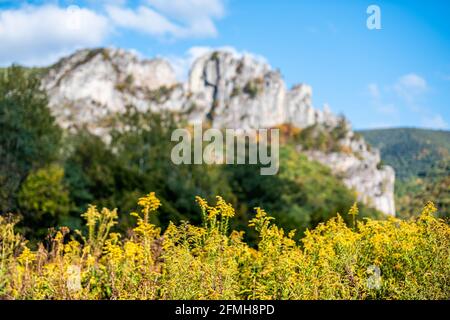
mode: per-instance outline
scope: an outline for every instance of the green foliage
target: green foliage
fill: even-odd
[[[138,113],[133,107],[129,107],[127,112],[112,121],[111,141],[107,144],[100,138],[85,131],[65,135],[61,160],[64,170],[64,181],[60,184],[68,187],[70,205],[59,217],[72,228],[82,227],[78,212],[87,210],[90,204],[105,207],[117,208],[121,211],[131,211],[136,209],[134,199],[147,190],[155,190],[159,195],[163,204],[161,216],[153,217],[155,223],[166,226],[172,221],[188,220],[199,224],[198,209],[192,205],[192,200],[197,194],[211,201],[215,194],[222,194],[238,208],[237,218],[233,222],[235,227],[247,231],[247,238],[254,242],[257,235],[246,225],[248,206],[263,206],[271,210],[282,226],[288,228],[294,225],[302,232],[329,218],[332,213],[346,211],[355,202],[355,194],[347,189],[326,167],[300,156],[288,141],[281,151],[280,174],[276,176],[261,176],[259,165],[186,165],[178,166],[173,164],[170,158],[172,148],[175,143],[170,142],[172,131],[186,125],[175,120],[171,114]],[[39,192],[29,186],[31,182],[27,182],[27,186],[22,188],[21,210],[25,218],[23,225],[31,232],[30,226],[35,226],[35,235],[27,233],[33,238],[43,234],[50,223],[58,223],[62,220],[54,220],[55,209],[35,200],[47,191]],[[119,228],[125,232],[132,222],[128,216],[119,216]],[[375,211],[362,207],[363,215],[378,216]],[[38,213],[30,203],[40,203]],[[38,181],[45,180],[40,172]],[[59,199],[47,199],[57,203]],[[36,180],[36,173],[31,180]],[[33,196],[27,200],[28,194]],[[42,218],[39,222],[35,218]]]
[[[131,88],[134,82],[134,80],[133,75],[129,74],[124,80],[124,81],[117,83],[115,87],[117,90],[123,93],[126,92],[133,92],[130,90],[132,90]]]
[[[170,220],[176,221],[187,220],[198,222],[198,210],[192,204],[192,200],[197,194],[210,199],[219,193],[233,198],[228,182],[220,166],[196,165],[186,165],[178,166],[172,163],[170,158],[173,145],[170,141],[172,132],[179,126],[170,114],[164,114],[138,113],[131,107],[128,112],[120,117],[118,127],[126,127],[127,130],[115,130],[112,134],[112,140],[109,146],[100,139],[87,133],[80,133],[68,138],[65,164],[66,176],[66,181],[70,188],[71,199],[78,208],[72,212],[72,217],[76,220],[78,210],[87,210],[88,204],[117,208],[123,211],[131,211],[135,209],[135,198],[149,189],[154,190],[160,195],[162,202],[166,204],[162,210],[162,214],[155,223],[168,224]],[[126,230],[131,222],[127,215],[120,218],[121,227]]]
[[[291,145],[287,144],[281,149],[280,173],[275,176],[260,176],[260,165],[174,165],[170,158],[172,148],[174,144],[170,142],[173,130],[184,125],[175,120],[170,114],[142,114],[130,107],[127,113],[121,116],[115,126],[126,130],[118,129],[112,132],[112,142],[108,146],[100,139],[83,132],[70,137],[66,142],[65,181],[69,185],[71,201],[76,205],[70,216],[77,220],[77,211],[86,210],[89,204],[106,207],[118,208],[121,212],[135,210],[134,199],[147,190],[156,190],[163,204],[162,214],[152,222],[165,226],[171,221],[188,220],[199,224],[198,209],[192,205],[192,200],[197,194],[211,201],[215,194],[222,194],[237,207],[237,216],[232,225],[247,232],[246,238],[254,243],[257,235],[247,226],[248,216],[248,207],[260,206],[269,209],[278,220],[282,227],[289,228],[295,225],[300,235],[304,231],[331,217],[335,212],[346,212],[355,201],[356,195],[345,187],[339,179],[333,176],[329,169],[298,154]],[[380,213],[360,205],[363,216],[379,217]],[[130,226],[131,222],[128,216],[120,216],[120,228],[125,231]]]
[[[379,300],[450,299],[450,227],[442,220],[435,218],[436,209],[431,202],[426,205],[419,218],[404,221],[394,218],[380,221],[369,219],[357,221],[351,229],[339,215],[305,233],[300,242],[293,240],[294,232],[287,232],[278,226],[272,217],[261,208],[255,208],[256,213],[248,223],[257,235],[257,247],[251,247],[243,240],[241,232],[227,230],[228,223],[235,213],[233,207],[219,196],[214,206],[201,198],[196,198],[202,212],[202,226],[185,223],[178,224],[171,223],[164,231],[151,223],[149,218],[157,213],[161,203],[154,193],[139,199],[139,210],[130,214],[137,220],[127,235],[113,232],[119,215],[116,210],[90,208],[82,215],[86,222],[86,232],[78,231],[78,238],[71,237],[66,227],[47,237],[52,246],[40,246],[37,251],[30,250],[23,239],[14,230],[14,223],[0,217],[0,299],[65,300],[83,299],[100,300],[146,300],[150,299],[173,300],[211,300],[215,299],[236,300],[297,300],[318,299]],[[358,208],[354,205],[349,214],[356,218]]]
[[[69,204],[67,191],[63,184],[64,171],[61,167],[54,165],[50,166],[50,167],[37,170],[29,175],[22,185],[19,194],[19,203],[21,207],[29,213],[34,213],[38,215],[44,213],[48,213],[53,216],[57,216],[59,214],[67,214]]]
[[[212,54],[210,60],[211,58],[211,62],[212,61],[218,62],[219,60],[219,54],[221,54],[217,51],[214,51]]]
[[[418,215],[417,208],[424,205],[430,199],[436,199],[436,204],[442,217],[450,217],[450,132],[418,129],[388,129],[386,130],[375,130],[362,132],[368,142],[380,149],[384,163],[391,166],[395,169],[397,178],[395,191],[397,208],[403,218]]]
[[[433,197],[436,201],[436,205],[440,210],[439,212],[441,217],[450,219],[450,160],[445,160],[432,165],[429,171],[425,176],[412,178],[402,181],[398,181],[396,185],[396,200],[397,206],[401,214],[400,216],[405,218],[418,215],[417,209],[413,206],[423,206],[427,201],[427,197]]]
[[[364,131],[361,132],[369,143],[380,150],[384,162],[395,169],[397,178],[401,180],[405,180],[426,175],[432,165],[443,160],[450,158],[450,131],[440,131],[416,129],[408,129],[392,129]]]
[[[242,90],[244,93],[248,95],[253,99],[259,94],[263,91],[264,78],[256,78],[247,82],[243,89]]]
[[[309,161],[304,155],[299,155],[292,146],[286,145],[280,149],[280,170],[278,175],[272,176],[259,176],[259,165],[246,165],[226,166],[230,177],[230,184],[238,199],[237,216],[237,227],[242,228],[248,232],[250,239],[255,236],[252,232],[246,229],[245,225],[249,218],[247,214],[248,208],[263,207],[270,211],[277,220],[280,226],[287,229],[293,226],[299,231],[298,236],[308,228],[312,228],[319,223],[327,220],[337,212],[346,212],[356,200],[356,194],[345,187],[343,183],[331,173],[330,169],[316,162]],[[361,216],[381,217],[382,214],[361,204]]]
[[[46,165],[56,158],[59,150],[61,133],[47,107],[47,98],[45,93],[40,87],[40,82],[36,71],[14,66],[7,69],[0,74],[0,181],[2,187],[0,191],[0,212],[12,211],[17,209],[17,193],[20,185],[30,171]]]
[[[52,226],[59,222],[64,221],[64,217],[69,213],[70,208],[69,193],[63,181],[64,175],[64,169],[56,165],[51,166],[37,170],[29,175],[21,186],[18,198],[21,211],[24,212],[24,221],[26,221],[25,230],[30,228],[37,229]]]
[[[310,126],[301,130],[293,136],[291,140],[299,144],[306,150],[319,150],[325,152],[337,152],[352,153],[352,151],[341,146],[340,141],[345,138],[349,130],[346,121],[343,117],[336,127],[332,128],[325,127],[321,125],[316,125]],[[356,140],[359,137],[355,137]]]
[[[240,87],[236,86],[234,86],[232,91],[230,97],[233,97],[231,98],[238,96],[242,93],[242,89]]]

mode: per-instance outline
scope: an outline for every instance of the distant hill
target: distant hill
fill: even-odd
[[[401,128],[397,129],[370,130],[360,132],[371,145],[381,150],[382,161],[395,169],[397,178],[395,192],[397,212],[405,217],[417,215],[419,207],[431,200],[439,207],[441,217],[450,217],[450,131],[444,131]]]
[[[371,145],[380,149],[383,162],[391,166],[395,169],[397,178],[401,180],[416,177],[422,177],[428,174],[431,169],[438,163],[450,158],[450,131],[442,131],[418,129],[406,128],[400,128],[398,129],[391,129],[369,130],[360,132]]]

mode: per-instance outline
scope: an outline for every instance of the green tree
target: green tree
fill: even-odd
[[[39,229],[52,226],[63,221],[69,212],[70,208],[69,192],[64,184],[64,169],[57,165],[51,165],[31,173],[24,182],[21,187],[18,198],[21,211],[24,217],[23,224],[26,231],[35,231]]]
[[[57,157],[61,135],[61,131],[55,122],[47,106],[48,102],[46,94],[40,87],[40,81],[37,73],[18,66],[13,66],[0,73],[0,186],[0,212],[17,211],[17,193],[21,183],[28,176],[29,172],[48,164]]]

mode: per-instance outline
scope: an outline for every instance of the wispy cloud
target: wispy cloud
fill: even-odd
[[[147,0],[142,3],[142,5],[135,9],[124,6],[110,5],[106,7],[107,12],[113,23],[117,26],[152,35],[161,36],[170,36],[176,38],[199,37],[214,37],[218,34],[215,24],[215,20],[223,17],[225,13],[224,5],[222,0]]]
[[[437,129],[448,129],[449,125],[442,115],[433,113],[431,109],[426,107],[429,102],[427,99],[427,93],[432,90],[425,79],[415,73],[410,73],[400,77],[392,84],[381,87],[376,83],[370,83],[367,87],[367,94],[370,98],[369,102],[372,107],[379,113],[386,116],[390,116],[388,121],[399,121],[401,116],[406,116],[416,118],[422,127]],[[375,124],[380,126],[380,122]],[[387,124],[385,121],[381,123]]]
[[[428,86],[426,80],[420,76],[414,73],[410,73],[400,77],[394,85],[393,87],[398,96],[402,98],[409,103],[415,103],[416,99],[428,91]]]
[[[444,119],[441,115],[434,115],[430,117],[425,117],[422,121],[422,125],[425,127],[433,129],[449,129],[449,125]]]
[[[225,10],[223,0],[173,0],[169,1],[165,0],[147,0],[146,2],[162,13],[179,21],[187,21],[191,24],[197,24],[199,20],[211,20],[223,17]]]
[[[138,9],[134,10],[123,7],[113,6],[108,6],[106,9],[109,17],[115,26],[134,30],[149,34],[151,35],[162,36],[169,34],[180,34],[183,30],[168,20],[168,19],[151,9],[146,7],[139,7]]]

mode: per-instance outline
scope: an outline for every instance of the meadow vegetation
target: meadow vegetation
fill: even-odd
[[[230,222],[236,214],[234,208],[219,196],[214,206],[197,196],[202,224],[196,225],[185,222],[178,224],[170,223],[164,231],[150,222],[152,216],[157,215],[162,203],[153,193],[139,199],[140,210],[130,214],[135,220],[135,227],[127,235],[115,232],[118,215],[117,210],[101,209],[91,206],[83,215],[85,226],[82,231],[72,231],[65,227],[53,231],[34,251],[14,228],[15,221],[0,216],[0,298],[5,299],[450,299],[450,226],[434,216],[437,210],[432,203],[428,203],[419,217],[406,221],[393,218],[386,220],[358,219],[358,209],[355,204],[349,211],[353,222],[349,225],[338,215],[313,229],[307,231],[300,241],[294,241],[294,231],[287,232],[277,226],[272,217],[261,208],[255,208],[255,214],[248,224],[258,235],[256,247],[250,246],[243,240],[243,232],[229,230]]]

